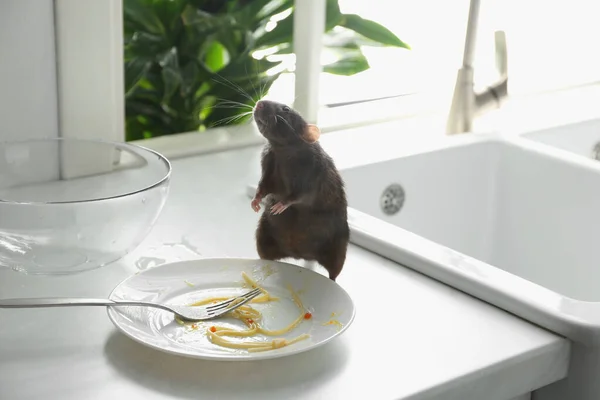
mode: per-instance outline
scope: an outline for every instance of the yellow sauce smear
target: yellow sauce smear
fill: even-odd
[[[337,326],[338,330],[339,330],[344,326],[337,320],[332,319],[322,324],[325,326],[328,325],[332,325]]]
[[[228,337],[245,337],[250,338],[258,334],[269,336],[280,336],[290,332],[300,324],[305,319],[306,309],[298,296],[289,285],[288,288],[294,302],[298,307],[300,312],[298,318],[286,327],[278,330],[269,330],[261,326],[262,314],[257,310],[250,306],[251,303],[265,303],[278,300],[278,298],[271,295],[255,281],[242,271],[242,276],[246,284],[253,288],[259,288],[263,294],[256,297],[249,302],[224,315],[230,317],[240,320],[246,325],[248,329],[236,329],[221,327],[214,325],[206,329],[207,336],[212,343],[225,347],[235,349],[244,349],[250,352],[257,352],[281,348],[311,337],[307,334],[302,334],[293,339],[289,340],[282,338],[277,338],[270,341],[260,341],[252,340],[237,342],[225,339]],[[199,306],[222,301],[229,299],[231,297],[213,297],[196,302],[191,304],[191,306]],[[176,318],[177,323],[183,325],[186,323],[177,317]]]

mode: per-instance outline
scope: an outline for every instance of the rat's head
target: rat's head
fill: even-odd
[[[316,125],[308,124],[298,112],[284,104],[265,100],[261,100],[256,103],[253,113],[254,119],[261,134],[271,143],[277,145],[291,145],[305,143],[313,143],[317,141],[320,135],[320,130]]]

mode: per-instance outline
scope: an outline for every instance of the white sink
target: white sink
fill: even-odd
[[[523,133],[522,137],[586,157],[596,159],[600,158],[600,119],[593,119],[570,124],[564,125]]]
[[[349,169],[343,171],[350,207],[412,232],[418,235],[547,288],[559,294],[583,301],[600,301],[600,266],[596,259],[600,218],[600,170],[547,156],[520,142],[511,142],[492,137],[457,146]],[[388,215],[381,210],[381,195],[390,184],[400,184],[406,198],[401,209],[395,215]]]
[[[597,258],[598,230],[600,223],[600,163],[523,139],[488,135],[472,135],[452,146],[343,170],[348,193],[353,242],[561,334],[586,343],[600,339],[600,265]],[[396,214],[388,215],[382,210],[381,197],[385,189],[392,184],[400,184],[405,196],[404,203]]]

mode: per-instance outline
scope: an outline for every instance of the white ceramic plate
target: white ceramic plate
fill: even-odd
[[[118,285],[108,297],[113,300],[138,300],[178,304],[189,304],[212,296],[235,296],[250,290],[243,287],[242,271],[254,279],[272,295],[279,297],[279,301],[251,305],[263,313],[262,325],[268,329],[278,329],[286,327],[299,316],[300,311],[292,299],[286,285],[291,285],[313,318],[304,320],[295,329],[281,337],[290,340],[304,333],[310,334],[309,338],[278,349],[258,352],[227,348],[211,343],[205,331],[212,326],[233,326],[243,328],[242,322],[229,318],[221,318],[196,323],[196,327],[182,326],[175,321],[172,313],[147,307],[108,307],[108,315],[115,326],[128,336],[145,345],[170,353],[197,358],[221,360],[254,360],[281,357],[306,351],[327,343],[345,331],[355,318],[355,308],[352,300],[346,291],[326,277],[309,269],[287,263],[248,259],[225,258],[221,259],[203,259],[166,264],[146,270],[128,278]],[[276,338],[257,335],[257,340],[271,340]]]

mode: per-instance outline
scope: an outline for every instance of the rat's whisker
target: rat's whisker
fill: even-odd
[[[214,78],[213,79],[213,80],[222,84],[228,86],[233,89],[247,98],[253,103],[255,104],[255,100],[245,91],[241,87],[230,80],[218,74],[215,74],[218,76],[224,80],[225,81],[220,81]],[[226,84],[229,83],[229,85]]]
[[[254,93],[255,96],[258,97],[259,97],[252,79],[251,80],[247,70],[247,64],[244,64],[246,75],[250,82],[252,86]]]
[[[208,110],[217,109],[234,109],[241,110],[246,109],[246,112],[253,112],[253,107],[247,104],[231,100],[217,99],[218,102],[215,105],[204,108]]]
[[[236,118],[238,117],[237,114],[236,116],[232,116],[224,118],[220,120],[214,122],[212,125],[214,127],[221,125],[225,125],[231,122]]]
[[[242,108],[244,108],[253,109],[253,107],[251,105],[235,101],[231,100],[224,100],[219,103],[216,104],[219,105],[236,105]]]
[[[261,98],[265,96],[267,94],[266,92],[268,91],[267,86],[270,80],[270,77],[266,77],[263,81],[261,91]]]
[[[235,105],[214,105],[212,106],[203,108],[206,110],[225,109],[229,109],[238,110],[241,108],[239,106]]]
[[[253,110],[253,108],[247,105],[241,105],[233,103],[231,104],[224,102],[222,103],[218,103],[213,106],[209,107],[209,109],[215,108],[224,109],[252,110]]]
[[[213,127],[221,124],[227,124],[231,122],[233,122],[249,115],[253,113],[251,112],[246,112],[232,116],[226,117],[213,123]]]
[[[246,96],[250,95],[245,91],[237,84],[231,80],[226,78],[226,77],[220,75],[220,74],[216,73],[216,76],[221,79],[220,80],[215,78],[212,79],[217,82],[227,86],[233,89]]]
[[[264,80],[262,80],[259,82],[260,98],[263,98],[265,95],[265,89],[264,91],[265,85]]]

